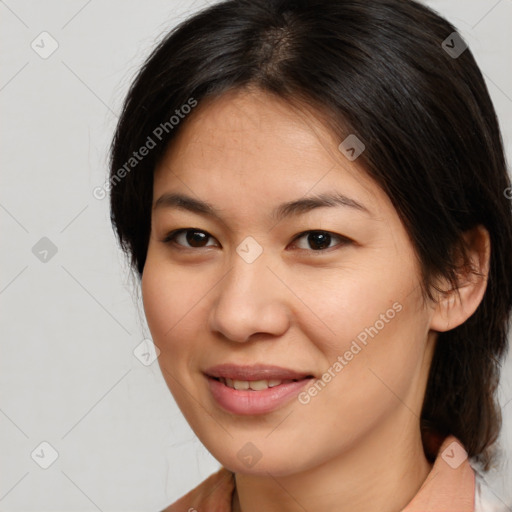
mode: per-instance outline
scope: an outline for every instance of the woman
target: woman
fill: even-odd
[[[492,466],[494,445],[500,430],[500,413],[495,397],[501,360],[507,349],[507,326],[512,304],[512,225],[508,178],[498,123],[485,83],[469,49],[452,25],[418,2],[399,0],[242,0],[227,0],[198,13],[171,32],[148,59],[132,85],[112,145],[110,184],[112,219],[118,238],[140,280],[145,312],[165,380],[189,425],[223,467],[166,511],[393,511],[490,510],[481,474]]]

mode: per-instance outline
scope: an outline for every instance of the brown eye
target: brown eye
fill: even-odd
[[[296,238],[295,242],[303,238],[306,240],[306,247],[298,247],[305,250],[310,250],[320,252],[333,247],[336,247],[330,244],[336,239],[342,242],[337,245],[343,245],[349,242],[348,238],[325,231],[318,231],[308,231],[303,233]]]
[[[298,249],[314,252],[323,252],[338,245],[342,246],[350,242],[350,239],[327,231],[315,230],[309,230],[298,235],[294,241],[294,245],[297,245],[297,241],[301,239],[307,240],[304,246]],[[216,246],[218,244],[207,244],[208,240],[214,238],[205,231],[194,228],[182,228],[171,232],[161,241],[164,243],[172,243],[188,249]],[[338,239],[338,244],[332,244]]]
[[[186,248],[199,248],[212,246],[206,244],[209,238],[213,238],[207,232],[193,228],[185,228],[183,229],[175,230],[170,233],[162,240],[164,243],[168,243],[172,242],[177,244]]]

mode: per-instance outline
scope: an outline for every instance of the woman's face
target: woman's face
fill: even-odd
[[[337,457],[348,456],[355,447],[389,442],[390,451],[410,432],[419,432],[419,419],[434,339],[429,327],[433,311],[422,303],[417,258],[391,201],[357,164],[337,149],[340,142],[316,118],[302,114],[263,92],[231,92],[194,110],[155,172],[151,235],[142,280],[143,304],[153,339],[161,352],[159,360],[163,375],[180,409],[203,444],[223,465],[236,472],[283,475],[309,469]],[[173,193],[210,205],[212,212],[169,198]],[[316,207],[314,201],[324,195],[345,199]],[[235,378],[238,382],[215,380],[206,374]],[[281,367],[277,369],[246,368],[255,365]],[[186,230],[165,241],[170,231]],[[211,368],[228,364],[223,373]]]

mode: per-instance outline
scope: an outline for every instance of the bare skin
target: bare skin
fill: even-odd
[[[411,242],[390,200],[355,161],[350,163],[337,149],[339,142],[319,120],[302,115],[264,92],[230,93],[210,104],[200,105],[183,126],[155,173],[153,202],[166,193],[181,193],[209,203],[219,210],[220,219],[176,208],[154,208],[151,235],[142,281],[144,308],[153,339],[161,352],[159,361],[165,380],[190,426],[213,456],[236,474],[235,512],[288,512],[320,510],[327,512],[397,512],[407,505],[420,488],[431,468],[424,453],[418,424],[437,332],[455,328],[472,314],[483,297],[487,280],[468,280],[461,288],[461,300],[452,297],[426,305],[421,296],[419,267]],[[306,372],[319,378],[349,349],[353,340],[368,327],[384,325],[308,404],[295,399],[268,414],[239,416],[223,410],[212,397],[203,371],[210,366],[227,362],[239,364],[267,363]],[[363,205],[369,211],[345,206],[323,207],[277,221],[270,214],[281,203],[336,190]],[[472,234],[475,265],[486,274],[490,251],[487,231],[479,230]],[[167,244],[162,241],[169,232],[183,227],[206,233],[203,245],[191,246],[183,233]],[[250,235],[264,251],[249,265],[235,250]],[[247,441],[256,446],[262,458],[250,468],[236,456]],[[308,235],[296,237],[306,230],[330,232],[326,249],[315,250]],[[393,304],[402,307],[390,318]]]

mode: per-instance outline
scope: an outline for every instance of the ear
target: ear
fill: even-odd
[[[430,329],[439,332],[448,331],[462,324],[475,312],[483,297],[487,286],[490,260],[490,237],[486,228],[480,225],[464,233],[463,237],[468,247],[468,253],[471,269],[462,269],[458,277],[458,289],[444,289],[446,293],[439,296],[438,301],[433,307],[433,314],[431,318]],[[447,284],[446,279],[443,283]]]

